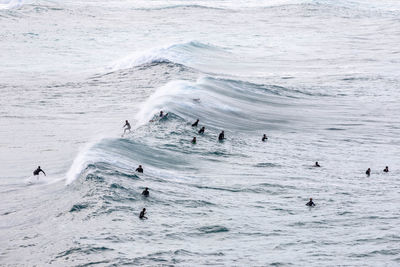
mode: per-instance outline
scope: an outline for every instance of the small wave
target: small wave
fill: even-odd
[[[75,212],[80,211],[89,207],[89,204],[75,204],[70,210],[69,212]]]
[[[178,4],[176,5],[172,5],[156,7],[148,7],[138,8],[134,8],[134,10],[140,10],[149,11],[175,9],[197,9],[216,10],[227,10],[227,9],[220,7],[215,7],[203,5],[195,4]]]
[[[258,163],[253,166],[257,167],[277,167],[281,166],[273,163],[265,162],[267,163]]]
[[[58,254],[59,255],[55,257],[58,258],[60,258],[68,256],[74,254],[82,254],[87,255],[95,253],[102,253],[106,251],[112,251],[113,249],[105,247],[85,246],[87,247],[77,247],[69,249]]]
[[[190,67],[199,63],[199,58],[203,62],[207,62],[207,59],[217,57],[221,54],[226,53],[223,49],[216,46],[195,41],[190,41],[190,42],[174,44],[138,52],[136,52],[114,63],[105,69],[106,72],[114,72],[118,70],[131,68],[144,65],[163,64],[169,64],[173,63],[182,66]]]
[[[210,226],[205,226],[198,228],[199,231],[206,234],[217,233],[229,232],[229,229],[223,226],[217,225],[214,225]]]

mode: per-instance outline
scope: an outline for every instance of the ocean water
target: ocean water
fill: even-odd
[[[156,1],[152,0],[30,1],[0,0],[0,266],[7,266],[215,266],[400,266],[400,260],[400,90],[400,2],[392,0],[248,0]],[[48,176],[33,177],[32,172],[39,164]],[[132,124],[132,132],[122,136],[125,119]],[[137,218],[143,207],[147,209],[147,221]],[[316,204],[312,209],[304,205],[311,196]],[[218,143],[217,136],[224,129],[226,140]],[[169,114],[163,120],[156,117],[160,110]],[[151,197],[145,198],[140,194],[147,186]],[[144,174],[134,172],[138,165],[143,165]],[[197,129],[190,125],[197,119],[201,120]],[[269,138],[267,142],[260,142],[264,132]],[[367,168],[373,169],[369,178],[364,174]],[[205,135],[196,133],[204,125]],[[317,160],[322,168],[312,167]],[[198,144],[190,144],[195,135]],[[389,165],[390,173],[381,171]]]

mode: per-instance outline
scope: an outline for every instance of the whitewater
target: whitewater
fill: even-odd
[[[246,1],[224,0],[145,0],[89,0],[0,0],[0,266],[351,266],[400,266],[400,260],[400,118],[400,2],[392,0],[252,0]],[[47,175],[35,176],[31,173],[40,165]],[[123,135],[125,119],[131,123],[132,131]],[[145,207],[148,220],[139,220],[139,213]],[[225,141],[217,141],[220,131],[225,131]],[[148,186],[150,197],[143,197],[141,193]],[[143,165],[144,173],[135,172],[138,165]],[[312,197],[316,207],[305,206]],[[169,114],[162,118],[157,117],[161,110]],[[264,133],[269,137],[266,142],[260,141]],[[191,127],[198,118],[199,126]],[[318,160],[321,168],[313,167]],[[204,134],[197,133],[204,126]],[[370,167],[371,175],[365,173]]]

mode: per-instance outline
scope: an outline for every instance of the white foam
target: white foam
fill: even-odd
[[[178,53],[172,49],[178,44],[172,44],[141,51],[137,51],[113,63],[105,69],[108,71],[115,71],[123,69],[127,69],[145,64],[155,63],[167,61],[170,61],[183,64],[185,61],[182,56],[182,54]],[[181,44],[185,45],[186,43]]]
[[[0,10],[10,9],[17,8],[25,4],[29,3],[33,3],[33,1],[29,1],[29,2],[22,0],[0,0]]]
[[[166,110],[168,113],[168,103],[172,102],[179,103],[177,102],[183,103],[188,101],[183,101],[183,98],[190,98],[193,94],[193,89],[195,89],[192,83],[186,81],[176,80],[177,81],[172,81],[165,85],[161,87],[143,103],[140,110],[137,114],[135,118],[137,122],[135,126],[136,128],[147,123],[151,118],[161,110]]]
[[[74,180],[78,178],[82,171],[90,162],[89,152],[92,147],[102,139],[105,137],[100,137],[86,144],[80,149],[71,166],[66,174],[66,185],[67,185],[71,184]]]

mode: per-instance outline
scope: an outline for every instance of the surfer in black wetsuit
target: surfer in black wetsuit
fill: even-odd
[[[196,137],[193,137],[192,142],[191,140],[192,144],[196,144],[196,140],[197,142]]]
[[[321,167],[318,162],[319,161],[315,162],[314,168],[315,167]]]
[[[142,165],[138,165],[140,166],[136,169],[137,172],[142,173],[143,173],[143,170]]]
[[[161,109],[159,116],[159,117],[163,117],[164,115],[162,110]]]
[[[127,130],[128,131],[130,132],[131,130],[131,126],[129,122],[127,121],[129,120],[126,120],[125,125],[123,127],[124,129],[125,127],[124,132],[122,136],[124,136]]]
[[[262,138],[262,141],[264,142],[269,139],[268,138],[265,133]]]
[[[198,132],[200,134],[204,134],[205,129],[204,125]]]
[[[223,141],[225,139],[224,135],[224,131],[223,131],[219,134],[218,139],[219,141]]]
[[[192,125],[192,127],[197,127],[198,125],[199,119],[197,119]]]
[[[144,207],[143,209],[140,213],[139,218],[142,219],[149,219],[144,215],[146,214],[146,210]]]
[[[312,199],[311,197],[308,203],[305,204],[310,207],[315,206],[314,201],[313,203]]]
[[[366,172],[366,175],[369,176],[370,176],[371,170],[369,167]]]
[[[33,173],[34,176],[39,175],[40,172],[44,172],[42,173],[46,176],[45,172],[42,170],[40,166],[38,166],[38,167]]]
[[[143,196],[148,197],[149,196],[149,192],[147,186],[144,191],[142,193]]]
[[[389,169],[387,165],[383,171],[383,172],[387,172],[385,173],[389,172]]]

